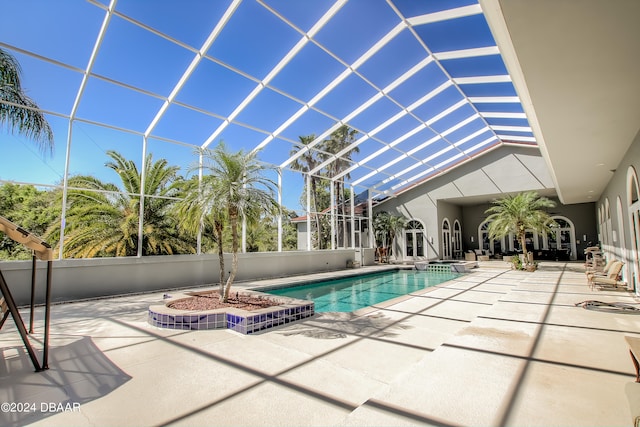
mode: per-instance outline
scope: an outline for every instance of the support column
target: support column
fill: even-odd
[[[335,212],[336,208],[335,195],[335,182],[331,180],[330,189],[330,221],[331,229],[330,234],[331,238],[331,242],[330,246],[333,251],[336,247],[336,217]]]
[[[355,190],[353,186],[350,186],[350,213],[351,235],[351,243],[350,247],[355,249],[355,210],[354,212],[355,206],[355,195],[354,190]]]
[[[44,327],[43,358],[42,369],[44,370],[49,369],[48,364],[49,348],[50,326],[50,314],[52,283],[52,279],[53,261],[48,259],[47,264],[46,293],[45,294],[45,312]]]
[[[375,248],[375,234],[373,224],[373,214],[372,210],[373,206],[372,201],[371,191],[369,188],[368,193],[367,201],[368,203],[368,220],[369,228],[368,226],[369,232],[369,248]]]
[[[72,137],[73,119],[69,120],[68,130],[66,151],[65,164],[65,168],[63,180],[62,203],[59,245],[59,250],[58,259],[63,259],[64,244],[66,221],[66,212],[68,193],[68,182],[70,163],[70,154]]]
[[[202,255],[202,235],[204,228],[204,216],[206,214],[203,210],[197,234],[197,255]],[[203,177],[203,156],[201,148],[199,151],[199,155],[198,180],[199,183],[198,188],[199,194],[201,194],[201,190]]]
[[[139,212],[138,234],[138,238],[137,257],[141,257],[143,253],[143,242],[144,220],[144,208],[145,196],[146,174],[147,173],[146,162],[148,140],[146,136],[143,136],[142,164],[141,170],[140,189]]]
[[[277,199],[279,207],[279,213],[277,219],[277,233],[278,239],[277,248],[278,252],[282,252],[283,237],[282,220],[282,169],[278,167],[277,171],[278,177],[277,185],[278,183],[277,195]]]
[[[306,184],[307,194],[307,201],[306,205],[307,217],[307,250],[310,251],[312,250],[311,241],[312,243],[311,234],[312,236],[311,223],[311,178],[309,174],[307,174]]]

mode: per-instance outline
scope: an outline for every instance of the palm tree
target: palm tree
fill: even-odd
[[[382,262],[382,251],[386,252],[386,259],[390,254],[389,247],[393,247],[394,240],[398,231],[404,229],[406,226],[406,219],[401,216],[392,215],[384,211],[377,213],[373,220],[373,224],[376,241],[376,245],[379,241],[383,251],[378,250],[379,258],[379,262]]]
[[[204,175],[201,181],[194,179],[186,182],[182,191],[184,199],[176,205],[178,218],[180,218],[180,227],[187,231],[193,233],[210,229],[213,234],[213,239],[216,244],[219,263],[219,273],[220,295],[224,294],[225,269],[224,252],[224,228],[226,221],[227,208],[218,201],[219,181],[215,175]],[[197,165],[194,169],[200,168]]]
[[[106,153],[113,160],[104,164],[119,175],[124,189],[123,193],[114,183],[106,183],[92,176],[76,176],[69,179],[69,206],[66,217],[67,228],[65,242],[65,256],[88,258],[98,256],[136,256],[138,251],[138,234],[141,176],[134,162],[126,159],[114,150]],[[142,255],[167,254],[193,252],[193,244],[177,232],[176,220],[168,214],[177,194],[176,184],[178,167],[169,165],[165,159],[154,162],[150,154],[146,159],[145,200],[143,214],[144,228]],[[47,229],[46,236],[60,236],[60,222]]]
[[[247,252],[264,252],[277,250],[277,243],[276,239],[277,235],[277,225],[275,222],[273,217],[263,217],[255,221],[248,223],[246,236],[247,246]]]
[[[10,131],[16,131],[34,140],[38,145],[42,152],[53,152],[54,142],[53,133],[44,115],[39,109],[38,105],[23,92],[21,81],[21,68],[17,60],[11,54],[0,48],[0,124],[6,124]]]
[[[262,174],[268,169],[256,159],[257,153],[246,153],[242,150],[231,154],[224,143],[220,142],[214,150],[204,152],[204,162],[203,166],[211,175],[210,187],[202,192],[203,201],[200,203],[206,203],[210,206],[216,205],[225,209],[225,218],[229,225],[232,239],[232,265],[230,273],[221,292],[221,301],[226,302],[229,296],[230,290],[238,270],[238,257],[239,239],[238,226],[241,221],[256,222],[262,215],[275,213],[278,205],[274,197],[276,184]]]
[[[329,138],[323,142],[322,148],[327,152],[333,154],[337,154],[348,148],[355,141],[358,131],[347,126],[343,125],[332,133]],[[335,194],[336,200],[331,202],[337,206],[339,215],[342,217],[342,223],[343,245],[346,241],[346,235],[347,229],[346,224],[345,207],[346,195],[344,185],[344,178],[349,179],[351,175],[347,173],[343,179],[335,181]],[[338,175],[351,166],[351,154],[359,152],[359,148],[355,146],[334,159],[328,166],[326,171],[328,176],[331,177]],[[325,161],[329,157],[325,155],[324,157]]]
[[[311,208],[314,214],[309,213],[314,219],[316,227],[317,239],[317,245],[318,249],[323,249],[323,242],[321,238],[321,223],[319,213],[322,210],[318,204],[318,184],[319,178],[312,174],[309,179],[311,187]],[[303,172],[308,172],[314,169],[319,165],[321,161],[313,151],[309,149],[292,163],[292,167]],[[316,139],[315,134],[304,136],[299,136],[300,143],[304,146],[307,146]],[[290,153],[291,156],[298,152],[298,149],[293,149]]]
[[[488,232],[490,239],[500,239],[512,233],[516,235],[525,256],[525,261],[528,262],[526,243],[526,230],[532,230],[538,232],[547,232],[555,223],[544,209],[551,208],[556,206],[555,202],[545,197],[541,197],[534,190],[513,195],[509,195],[493,201],[494,205],[484,212],[490,215],[486,218],[489,223]]]

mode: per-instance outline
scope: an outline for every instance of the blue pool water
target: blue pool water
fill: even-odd
[[[315,312],[350,312],[436,285],[460,276],[456,273],[433,272],[410,270],[397,270],[388,272],[364,275],[309,284],[305,285],[264,291],[265,293],[315,301]]]

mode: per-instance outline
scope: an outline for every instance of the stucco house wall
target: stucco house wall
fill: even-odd
[[[462,226],[462,247],[463,251],[479,248],[478,235],[478,227],[486,218],[485,210],[491,205],[485,201],[487,197],[502,197],[503,192],[515,192],[531,190],[538,191],[543,195],[553,191],[553,186],[549,177],[542,171],[536,171],[536,177],[543,178],[532,179],[524,174],[515,174],[514,178],[506,178],[509,173],[513,174],[513,158],[525,159],[542,169],[543,161],[539,151],[528,148],[506,146],[488,153],[437,177],[409,189],[374,206],[374,213],[384,211],[420,221],[424,226],[427,250],[424,259],[442,259],[442,223],[447,217],[452,228],[455,220],[459,220]],[[593,203],[566,205],[559,204],[549,213],[566,217],[574,224],[578,257],[582,256],[585,245],[583,235],[587,235],[587,240],[597,241],[596,223]],[[396,261],[410,261],[404,255],[404,234],[399,232],[394,250]],[[482,201],[472,203],[475,197]],[[504,175],[504,180],[487,178],[499,178]]]
[[[550,197],[550,199],[556,202],[556,208],[549,209],[548,213],[552,216],[560,216],[569,219],[573,224],[575,229],[576,247],[576,254],[578,259],[584,259],[584,250],[587,246],[588,242],[597,243],[597,233],[595,211],[595,203],[587,203],[568,205],[564,205],[555,197]],[[481,204],[473,205],[463,207],[463,246],[465,251],[471,250],[479,248],[478,233],[480,225],[486,220],[487,215],[486,210],[492,206],[490,202]]]
[[[637,249],[633,247],[638,239],[634,232],[631,205],[633,201],[631,191],[633,187],[631,183],[635,181],[637,186],[637,179],[640,174],[640,132],[635,136],[631,145],[618,166],[612,173],[612,177],[594,207],[594,215],[598,224],[598,233],[602,242],[602,247],[606,256],[617,258],[626,263],[623,269],[623,278],[628,284],[629,289],[636,288],[636,294],[640,296],[640,270],[639,272]],[[609,224],[600,224],[598,217],[598,210],[605,212],[606,205],[609,207],[608,212]],[[633,205],[637,208],[637,202]]]

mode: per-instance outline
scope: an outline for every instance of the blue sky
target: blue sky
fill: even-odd
[[[284,166],[284,206],[301,211],[302,175],[288,170],[290,153],[299,149],[298,136],[321,135],[342,122],[360,131],[359,153],[353,154],[349,182],[357,182],[356,193],[369,189],[392,192],[440,172],[505,140],[532,143],[532,134],[489,28],[475,0],[392,1],[356,0],[335,3],[331,1],[245,0],[236,4],[231,1],[120,0],[116,4],[78,104],[72,128],[69,174],[93,174],[104,180],[116,181],[114,174],[103,167],[107,150],[116,150],[140,164],[144,134],[217,24],[224,26],[148,136],[147,150],[156,158],[164,157],[187,172],[195,160],[193,149],[210,140],[213,147],[221,139],[234,149],[252,150],[264,145],[258,157],[269,164]],[[47,113],[51,124],[57,137],[54,157],[43,157],[30,141],[0,130],[0,140],[10,153],[0,158],[0,179],[53,185],[64,178],[69,119],[107,10],[108,2],[26,0],[18,2],[2,1],[3,24],[0,28],[0,46],[14,54],[22,65],[26,91]],[[432,19],[438,11],[454,9],[446,19]]]

